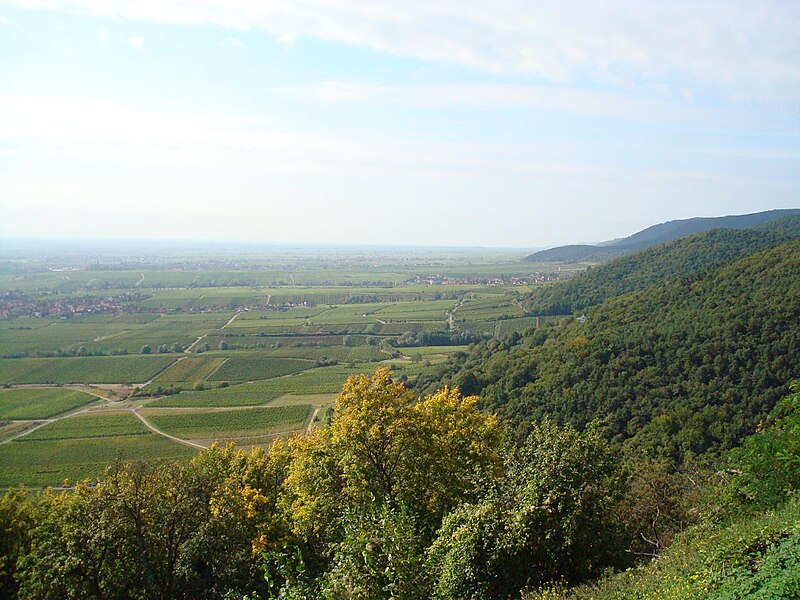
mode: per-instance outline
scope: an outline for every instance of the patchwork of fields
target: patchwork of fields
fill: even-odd
[[[446,257],[416,264],[400,262],[377,268],[366,259],[358,268],[349,260],[305,258],[301,269],[281,266],[237,270],[191,269],[29,271],[21,275],[0,274],[0,288],[39,303],[45,312],[55,306],[79,306],[71,314],[56,316],[19,315],[0,320],[0,385],[10,389],[0,389],[0,487],[22,484],[37,487],[96,477],[115,460],[181,459],[216,441],[246,446],[271,443],[277,436],[293,435],[325,423],[342,384],[352,374],[373,372],[378,366],[390,366],[398,377],[412,380],[479,339],[505,336],[544,324],[541,318],[526,315],[515,299],[526,286],[464,282],[454,286],[432,285],[421,271],[440,281],[449,277],[513,277],[529,273],[532,265],[475,256],[468,263]],[[92,305],[114,305],[114,311],[91,313]]]

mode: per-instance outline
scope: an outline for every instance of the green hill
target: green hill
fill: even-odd
[[[584,273],[562,283],[535,289],[525,301],[526,309],[535,314],[567,314],[599,304],[609,298],[648,287],[677,277],[698,275],[732,261],[790,240],[800,238],[800,214],[768,223],[775,227],[743,230],[721,229],[690,236],[619,258],[601,266],[589,269]]]
[[[534,262],[603,262],[630,253],[687,236],[716,229],[747,229],[780,218],[800,213],[800,209],[781,209],[743,215],[734,215],[719,217],[676,220],[654,225],[625,238],[605,242],[595,245],[569,245],[541,251],[527,256],[524,260]]]
[[[614,298],[586,311],[587,320],[533,331],[517,340],[481,342],[468,354],[455,355],[435,378],[419,381],[421,387],[443,383],[460,386],[464,393],[479,393],[484,405],[523,429],[547,414],[582,428],[593,419],[602,419],[608,438],[677,458],[733,447],[751,431],[785,391],[786,383],[800,372],[800,242],[793,241],[750,255],[699,277],[684,277]]]

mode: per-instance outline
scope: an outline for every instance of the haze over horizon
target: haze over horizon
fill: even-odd
[[[465,2],[262,2],[182,1],[0,0],[0,236],[241,240],[280,243],[529,248],[622,238],[656,223],[699,216],[718,216],[800,206],[800,3],[708,1],[665,5],[647,2],[545,4]]]

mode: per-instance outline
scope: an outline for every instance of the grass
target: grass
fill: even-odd
[[[307,404],[300,405],[205,412],[184,412],[172,414],[157,414],[153,412],[146,413],[146,417],[155,427],[174,436],[191,439],[226,439],[268,433],[276,431],[286,431],[300,428],[310,415],[311,406]]]
[[[174,356],[145,355],[127,356],[57,358],[34,358],[0,359],[0,384],[55,384],[78,383],[111,383],[144,382],[151,378],[174,361]]]
[[[115,460],[132,461],[187,458],[194,452],[185,446],[154,434],[106,438],[30,441],[15,441],[0,445],[0,488],[23,485],[34,487],[61,484],[65,479],[74,482],[81,479],[98,477]]]
[[[239,356],[235,355],[227,359],[221,367],[209,377],[210,380],[219,381],[251,381],[279,377],[303,371],[315,366],[312,361],[300,359],[282,358],[260,355]]]
[[[72,410],[97,400],[94,396],[76,390],[57,388],[21,388],[16,389],[0,391],[0,419],[47,419]]]
[[[149,431],[139,419],[129,412],[93,412],[65,418],[46,425],[19,439],[20,442],[38,440],[59,440],[124,436],[149,434]]]

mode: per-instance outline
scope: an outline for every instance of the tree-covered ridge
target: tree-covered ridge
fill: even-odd
[[[764,224],[777,226],[746,230],[720,229],[689,236],[666,244],[652,247],[632,255],[622,257],[598,267],[591,268],[582,274],[567,281],[536,288],[524,302],[527,309],[535,314],[568,314],[601,303],[609,298],[647,287],[679,276],[700,275],[734,260],[800,237],[800,216],[791,216]]]
[[[785,391],[786,383],[800,372],[800,242],[794,241],[748,256],[699,278],[685,277],[614,298],[586,311],[587,321],[574,320],[559,327],[533,331],[522,337],[478,344],[470,353],[456,356],[436,381],[458,386],[466,393],[480,393],[483,404],[522,429],[548,415],[582,428],[592,419],[602,419],[608,437],[676,458],[733,447],[757,425]],[[433,383],[421,380],[420,387]]]
[[[743,229],[760,226],[775,220],[800,213],[800,209],[779,209],[750,214],[707,218],[694,218],[670,221],[654,225],[624,238],[604,242],[597,245],[575,245],[552,248],[529,255],[523,260],[537,262],[603,262],[659,244],[667,243],[679,238],[720,228],[731,229]]]

